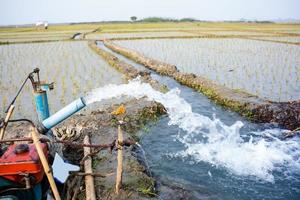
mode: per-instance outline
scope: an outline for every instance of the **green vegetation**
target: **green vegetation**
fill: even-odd
[[[193,18],[189,18],[175,19],[171,18],[155,17],[147,17],[149,18],[145,18],[139,21],[142,22],[152,22],[156,23],[161,22],[199,22],[201,21]]]

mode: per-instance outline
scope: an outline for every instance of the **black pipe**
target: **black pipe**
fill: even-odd
[[[6,113],[8,112],[10,107],[14,104],[17,98],[21,92],[23,88],[28,80],[29,79],[30,79],[34,87],[34,90],[35,88],[36,90],[34,81],[33,76],[33,74],[36,73],[38,74],[38,80],[39,78],[39,68],[35,68],[33,72],[32,70],[31,74],[30,72],[22,84],[16,95],[9,105],[5,112]]]

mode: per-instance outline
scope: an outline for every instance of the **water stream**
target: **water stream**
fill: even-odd
[[[149,166],[153,174],[162,182],[176,184],[190,191],[196,199],[300,199],[300,156],[299,137],[287,140],[280,140],[283,130],[273,125],[265,124],[260,125],[251,123],[236,114],[218,107],[204,96],[187,87],[181,85],[172,79],[153,73],[152,77],[166,85],[171,89],[168,93],[163,94],[151,88],[149,84],[142,83],[137,79],[128,84],[118,85],[109,85],[95,90],[87,96],[87,102],[90,103],[114,97],[128,96],[138,98],[145,96],[150,100],[154,100],[163,104],[168,112],[168,116],[161,118],[157,123],[150,126],[150,133],[143,134],[140,142],[144,149]],[[141,66],[115,53],[119,58],[141,69]],[[100,48],[105,48],[100,42]]]
[[[147,172],[149,175],[149,176],[153,176],[151,171],[150,168],[148,161],[148,159],[146,157],[146,153],[142,146],[138,143],[136,143],[137,147],[138,145],[139,151],[136,152],[139,153],[140,153],[142,157],[141,160],[142,160],[144,165],[145,165]]]

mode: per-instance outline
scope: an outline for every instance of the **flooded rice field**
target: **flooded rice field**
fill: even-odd
[[[176,65],[180,71],[200,75],[233,89],[245,91],[251,94],[257,95],[268,100],[277,101],[283,101],[298,100],[300,97],[300,46],[243,39],[224,39],[202,38],[200,39],[176,39],[125,41],[116,41],[117,44],[140,52],[146,56],[152,58],[165,62]]]
[[[41,72],[41,79],[49,83],[54,82],[54,89],[48,93],[49,97],[50,111],[53,113],[74,99],[93,88],[102,86],[109,83],[123,83],[123,76],[111,67],[89,48],[87,42],[78,42],[57,42],[29,44],[22,44],[4,45],[0,46],[0,91],[1,89],[0,104],[1,116],[23,82],[28,74],[36,67],[40,68]],[[16,104],[17,109],[14,114],[14,117],[26,117],[31,119],[36,117],[34,104],[31,84],[28,82],[25,89],[21,94],[20,99]]]

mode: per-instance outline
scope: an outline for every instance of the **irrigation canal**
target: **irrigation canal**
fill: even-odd
[[[292,139],[282,140],[282,130],[274,125],[266,124],[254,124],[234,113],[218,106],[201,94],[192,89],[181,85],[171,78],[159,75],[151,71],[152,78],[166,85],[171,89],[178,88],[177,94],[189,104],[193,114],[182,117],[176,122],[171,124],[168,116],[163,117],[157,122],[149,126],[147,133],[142,134],[140,143],[145,151],[145,156],[151,172],[158,181],[163,184],[169,184],[182,187],[191,193],[195,199],[287,199],[300,199],[300,157],[299,136]],[[127,58],[112,51],[99,42],[98,46],[140,70],[149,70]],[[187,109],[186,105],[181,109]]]

